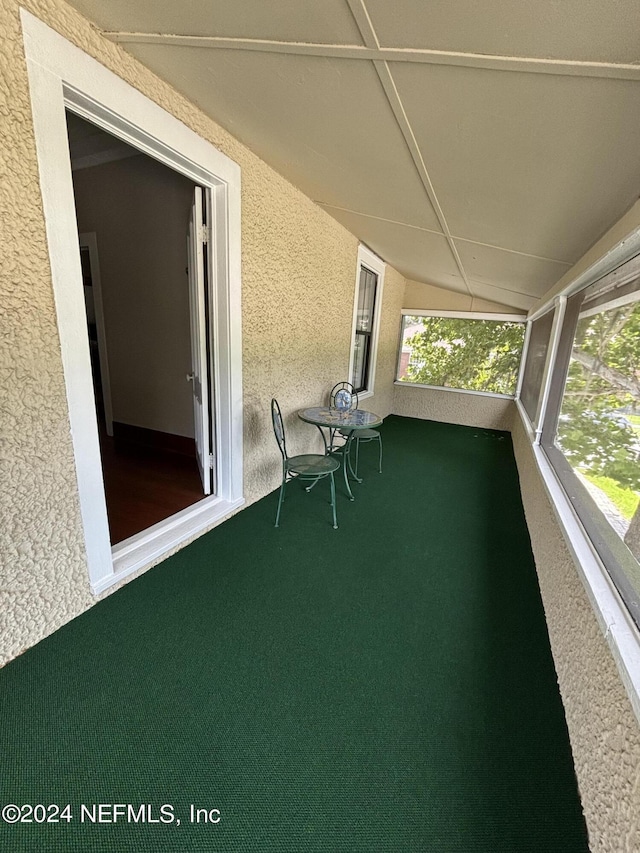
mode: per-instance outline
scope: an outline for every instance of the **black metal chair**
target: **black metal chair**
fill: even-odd
[[[330,477],[331,503],[333,514],[333,528],[338,529],[336,503],[334,472],[340,468],[340,462],[332,456],[320,454],[306,454],[289,457],[286,445],[286,437],[280,407],[275,397],[271,402],[271,410],[273,429],[282,458],[282,480],[275,524],[278,528],[282,503],[284,502],[286,484],[295,478],[304,481],[311,480],[313,486],[320,479]]]
[[[355,467],[352,472],[358,482],[358,467],[360,443],[365,443],[375,441],[379,442],[379,473],[382,473],[382,459],[383,455],[382,438],[378,430],[369,428],[358,430],[342,429],[338,428],[330,436],[330,446],[331,450],[341,449],[344,445],[335,445],[335,433],[341,435],[348,443],[349,437],[353,432],[351,444],[355,443]],[[341,409],[336,403],[340,401],[340,395],[343,395],[343,402],[349,401],[348,410],[358,409],[358,395],[351,383],[341,382],[336,384],[330,393],[330,407]],[[351,446],[349,446],[349,455],[351,452]]]

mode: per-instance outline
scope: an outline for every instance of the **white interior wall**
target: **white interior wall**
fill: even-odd
[[[79,232],[96,232],[99,254],[114,421],[188,437],[194,436],[191,385],[185,380],[191,366],[186,238],[194,183],[144,154],[73,172],[73,179]]]

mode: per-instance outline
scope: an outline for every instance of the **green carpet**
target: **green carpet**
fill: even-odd
[[[363,445],[354,504],[338,488],[339,531],[332,530],[326,482],[307,494],[295,483],[284,505],[280,530],[274,528],[276,491],[85,613],[0,671],[0,804],[71,804],[71,822],[0,825],[1,851],[277,851],[485,853],[572,853],[588,849],[568,739],[519,492],[510,437],[505,433],[392,417],[383,424],[384,474],[377,474],[377,446]],[[162,804],[173,805],[174,823],[134,823],[103,808],[104,823],[81,821],[81,804],[151,804],[151,817],[158,821]],[[219,823],[189,823],[190,805],[220,811]]]

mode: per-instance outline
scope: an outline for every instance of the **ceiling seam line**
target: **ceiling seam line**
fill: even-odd
[[[425,49],[376,47],[299,42],[290,42],[210,36],[197,36],[104,30],[102,34],[114,43],[125,44],[157,44],[167,46],[237,50],[320,56],[371,61],[381,61],[477,68],[498,71],[640,81],[640,64],[630,63],[611,63],[595,61],[481,54]]]
[[[374,219],[412,229],[418,230],[438,236],[447,237],[444,232],[413,224],[361,212],[357,210],[336,205],[316,199],[313,199],[314,203],[325,208],[328,208],[354,214],[361,217]],[[498,251],[553,263],[569,267],[573,266],[574,262],[560,260],[555,258],[551,258],[521,251],[451,234],[453,240],[465,242],[475,245],[483,246]]]
[[[363,0],[345,0],[352,14],[359,31],[367,49],[380,51],[380,46],[375,29],[367,8]]]
[[[416,230],[418,230],[438,236],[442,237],[446,237],[443,231],[432,229],[422,226],[414,225],[385,217],[377,216],[372,214],[368,214],[349,208],[347,208],[314,199],[314,203],[324,207],[342,211],[366,218],[370,218],[389,223],[398,225]]]
[[[541,297],[527,292],[516,290],[512,290],[500,285],[493,284],[489,282],[483,282],[476,279],[472,279],[474,283],[479,285],[482,287],[487,287],[502,291],[509,294],[513,294],[522,296],[536,300],[540,299]],[[481,299],[486,297],[477,297]]]
[[[404,138],[423,186],[440,224],[456,264],[470,295],[473,295],[465,269],[457,249],[453,241],[447,221],[437,196],[414,134],[403,106],[387,63],[373,62],[374,66],[384,90],[390,106],[400,130]]]
[[[557,259],[512,249],[468,238],[452,235],[453,239],[468,243],[475,245],[482,246],[504,252],[530,258],[549,262],[569,267],[573,266],[574,262],[565,261]]]
[[[474,297],[462,260],[452,239],[450,229],[436,193],[409,120],[387,62],[374,60],[373,64],[394,117],[407,146],[420,179],[442,229],[455,263],[470,296]],[[363,0],[346,0],[366,46],[380,47],[377,35]]]

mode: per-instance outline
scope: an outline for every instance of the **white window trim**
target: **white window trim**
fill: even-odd
[[[543,484],[586,593],[612,655],[636,717],[640,723],[640,633],[610,576],[587,534],[556,473],[539,443],[539,429],[534,429],[520,401],[515,401],[522,422],[532,444],[532,450]],[[627,236],[580,275],[528,316],[531,322],[553,308],[554,303],[559,302],[563,314],[565,301],[577,291],[587,287],[640,253],[640,227]],[[549,348],[540,398],[548,399],[557,348],[557,340]],[[555,334],[557,339],[561,329],[558,325]]]
[[[524,377],[524,368],[529,350],[532,322],[526,321],[525,334],[521,358],[516,387],[515,399],[519,399],[521,393]]]
[[[240,210],[240,167],[155,103],[26,11],[20,10],[27,63],[42,197],[68,405],[90,584],[96,595],[171,550],[184,541],[220,521],[243,505],[242,384]],[[217,493],[111,549],[107,519],[86,327],[77,228],[65,114],[66,107],[205,187],[214,206],[216,251],[210,271],[215,301],[213,328],[217,441]]]
[[[534,457],[544,486],[579,575],[606,641],[611,651],[636,716],[640,722],[640,634],[600,558],[594,548],[542,448],[532,440]],[[522,406],[517,406],[526,428],[526,414]]]
[[[441,311],[429,309],[412,309],[402,308],[401,313],[400,333],[394,385],[404,388],[414,388],[449,392],[509,400],[517,400],[518,390],[513,394],[507,394],[424,384],[401,381],[398,377],[400,370],[405,316],[428,317],[439,317],[475,320],[482,320],[515,322],[523,324],[527,321],[526,315],[518,314],[505,314],[459,311]],[[523,346],[523,352],[518,373],[517,388],[519,390],[521,379],[525,350],[528,340],[529,323],[527,324]]]
[[[537,312],[534,318],[528,320],[525,341],[521,361],[516,398],[519,410],[529,436],[539,445],[541,440],[542,428],[549,398],[551,373],[554,366],[561,334],[567,300],[565,296],[560,296],[555,298],[550,308],[541,314]],[[524,370],[528,354],[530,338],[533,322],[550,311],[554,312],[543,373],[535,416],[532,421],[520,400],[524,374]]]
[[[386,266],[384,262],[364,245],[360,245],[358,249],[356,278],[355,283],[354,303],[351,336],[348,376],[350,382],[352,376],[355,351],[355,337],[357,321],[357,314],[361,267],[363,266],[369,269],[378,276],[375,296],[373,321],[371,339],[371,349],[368,381],[366,389],[358,394],[359,400],[374,396],[379,334],[385,273]]]
[[[437,386],[403,381],[396,379],[393,385],[403,388],[410,388],[423,389],[470,395],[484,397],[496,398],[506,400],[516,400],[515,395],[508,395],[495,392],[489,392],[470,389],[463,389],[444,386]]]
[[[402,317],[407,316],[433,317],[456,318],[474,320],[489,320],[498,322],[503,321],[525,323],[527,320],[527,316],[523,314],[497,313],[489,313],[466,311],[461,311],[422,309],[401,308],[401,313]]]

